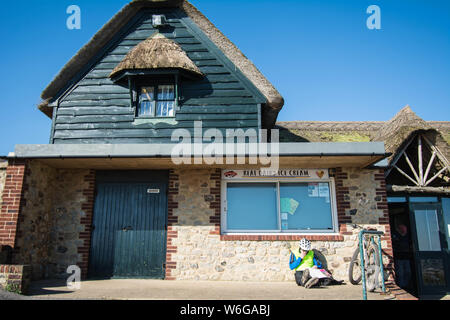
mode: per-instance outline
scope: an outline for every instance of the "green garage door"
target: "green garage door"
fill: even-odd
[[[120,173],[112,173],[105,175],[97,174],[96,196],[94,209],[93,226],[89,264],[89,277],[94,278],[148,278],[163,279],[165,274],[166,236],[167,212],[167,182],[164,175],[159,172],[152,173],[146,172],[124,172]]]

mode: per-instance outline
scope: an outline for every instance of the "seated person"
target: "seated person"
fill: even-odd
[[[397,225],[395,230],[392,234],[392,242],[394,253],[395,277],[397,285],[402,288],[412,290],[412,276],[411,265],[410,261],[412,249],[410,244],[410,240],[407,226],[401,223]]]
[[[317,286],[323,286],[340,284],[344,281],[337,281],[324,269],[320,260],[316,257],[315,253],[311,248],[311,242],[306,239],[301,239],[299,249],[291,252],[290,259],[290,269],[296,271],[295,276],[297,285],[307,288],[311,288]]]

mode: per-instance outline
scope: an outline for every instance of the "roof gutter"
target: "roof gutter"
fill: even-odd
[[[7,158],[26,159],[91,158],[168,158],[172,157],[173,151],[180,144],[171,144],[59,144],[37,145],[16,145],[15,152]],[[226,156],[228,148],[226,147],[232,146],[234,151],[234,156],[251,156],[270,155],[282,157],[333,157],[358,156],[387,157],[391,154],[385,152],[383,142],[362,142],[360,143],[289,143],[267,144],[267,150],[261,149],[259,143],[256,149],[248,144],[218,144],[218,148],[222,148],[222,154]],[[209,153],[204,152],[206,146],[210,147],[211,143],[206,143],[202,144],[190,144],[184,145],[192,156],[202,156]]]

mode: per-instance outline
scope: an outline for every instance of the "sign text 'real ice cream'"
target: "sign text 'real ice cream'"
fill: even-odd
[[[324,180],[329,178],[328,169],[281,169],[277,170],[263,169],[256,169],[234,170],[222,170],[222,178],[226,180],[246,179],[265,178],[301,178],[307,180]]]

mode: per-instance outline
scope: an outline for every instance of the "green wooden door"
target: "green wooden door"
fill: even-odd
[[[413,240],[416,269],[417,283],[418,283],[419,295],[426,295],[441,294],[448,291],[450,276],[450,268],[447,255],[448,251],[441,204],[437,203],[410,203],[411,225],[413,235]]]
[[[97,193],[95,202],[89,268],[89,277],[94,278],[148,278],[163,279],[165,275],[167,205],[167,183],[99,182],[97,186]]]

